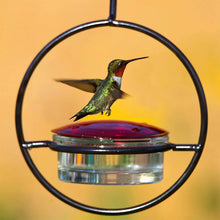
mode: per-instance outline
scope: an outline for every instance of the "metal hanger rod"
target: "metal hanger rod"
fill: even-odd
[[[110,0],[110,14],[108,20],[112,20],[111,21],[116,19],[116,14],[117,0]]]

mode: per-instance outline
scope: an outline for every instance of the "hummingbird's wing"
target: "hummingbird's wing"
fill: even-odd
[[[78,80],[72,80],[60,79],[56,79],[57,82],[60,82],[68,85],[79,89],[87,92],[94,93],[95,93],[98,87],[99,87],[103,80],[99,79],[94,79]]]
[[[114,90],[112,92],[112,96],[116,99],[124,98],[128,96],[129,96],[129,95],[121,90],[120,89],[116,84],[112,84],[114,85]]]

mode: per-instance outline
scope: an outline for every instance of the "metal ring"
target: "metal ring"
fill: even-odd
[[[124,21],[119,21],[110,19],[108,20],[102,20],[86,23],[75,27],[59,35],[45,46],[38,54],[32,62],[26,72],[22,81],[18,94],[16,106],[16,127],[17,135],[22,153],[29,167],[35,176],[44,187],[56,197],[66,203],[76,208],[93,213],[107,215],[120,215],[133,213],[144,210],[158,204],[170,196],[181,187],[191,174],[196,166],[199,160],[203,150],[207,133],[207,123],[208,121],[206,101],[203,89],[199,79],[192,65],[183,53],[170,41],[158,33],[146,27],[137,24]],[[33,162],[28,152],[28,149],[24,148],[27,143],[24,139],[22,127],[22,107],[25,91],[28,83],[33,72],[44,56],[54,47],[59,43],[71,36],[82,31],[94,28],[101,27],[104,26],[111,26],[131,29],[145,34],[155,39],[163,44],[175,54],[185,67],[190,75],[195,86],[199,100],[201,117],[200,136],[199,135],[198,145],[201,146],[199,150],[195,152],[193,158],[185,171],[182,175],[176,182],[176,183],[163,193],[155,198],[145,203],[139,205],[126,208],[116,209],[106,209],[88,206],[73,200],[60,192],[49,183],[41,174]]]

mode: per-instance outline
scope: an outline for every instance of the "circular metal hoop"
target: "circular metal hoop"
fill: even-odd
[[[32,62],[26,72],[19,89],[16,106],[16,127],[17,135],[22,153],[29,167],[35,176],[44,187],[56,197],[66,203],[76,208],[93,213],[107,215],[117,215],[128,214],[144,210],[158,204],[170,196],[180,188],[192,173],[198,162],[202,153],[206,139],[208,118],[206,101],[203,89],[199,79],[192,65],[183,53],[170,41],[158,33],[146,27],[133,23],[122,21],[113,20],[109,19],[110,20],[102,20],[86,23],[75,27],[59,35],[46,45],[38,54]],[[49,183],[41,174],[33,162],[27,148],[23,147],[28,143],[24,139],[22,124],[22,106],[26,88],[32,74],[35,69],[45,55],[54,47],[59,43],[71,36],[82,31],[103,26],[111,26],[131,29],[145,34],[155,39],[164,45],[174,53],[186,68],[191,77],[196,89],[200,105],[201,123],[198,144],[201,146],[199,150],[195,152],[193,158],[185,171],[182,175],[176,182],[176,183],[163,193],[155,198],[145,203],[135,206],[119,209],[106,209],[88,206],[71,199],[60,192]]]

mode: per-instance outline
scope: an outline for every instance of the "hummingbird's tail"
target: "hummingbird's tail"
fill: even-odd
[[[70,120],[74,118],[75,117],[74,121],[76,121],[88,115],[88,113],[84,112],[80,112],[70,118]]]

